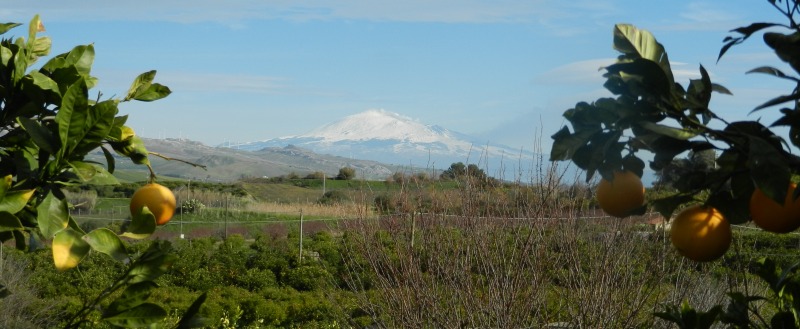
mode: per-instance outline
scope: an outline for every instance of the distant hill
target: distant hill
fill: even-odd
[[[356,169],[357,178],[374,179],[383,179],[395,172],[406,170],[402,167],[386,165],[375,161],[360,160],[330,155],[317,154],[309,150],[293,146],[267,148],[254,152],[222,147],[212,147],[199,142],[182,139],[153,139],[143,138],[145,144],[150,152],[155,152],[168,157],[179,159],[207,166],[206,170],[176,161],[167,161],[152,155],[150,157],[157,174],[176,178],[218,182],[228,182],[247,177],[273,177],[295,173],[302,176],[312,172],[320,171],[334,177],[342,167],[351,167]],[[126,158],[119,157],[116,159],[117,177],[123,176],[125,180],[137,180],[136,177],[141,176],[140,180],[146,180],[147,172],[146,167],[136,165]],[[99,150],[91,154],[91,159],[100,163],[106,163],[102,154]]]

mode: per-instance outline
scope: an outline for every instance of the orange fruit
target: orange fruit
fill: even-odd
[[[609,181],[604,178],[600,181],[597,187],[596,192],[597,200],[602,210],[609,215],[622,218],[628,216],[630,212],[644,204],[644,199],[645,189],[640,178],[632,172],[628,171],[615,171],[613,181]]]
[[[147,206],[149,210],[155,217],[157,225],[165,225],[172,217],[176,208],[176,199],[171,190],[162,185],[155,183],[149,183],[136,190],[131,199],[130,204],[130,210],[132,215],[136,216],[140,214],[144,206]]]
[[[784,203],[780,205],[769,197],[761,190],[757,188],[753,193],[750,200],[750,213],[752,221],[759,227],[766,231],[777,233],[788,233],[800,227],[800,199],[794,199],[793,195],[797,185],[791,182]]]
[[[732,236],[730,224],[716,208],[697,205],[683,210],[675,217],[671,226],[670,237],[673,245],[681,255],[692,260],[703,262],[712,261],[721,257],[730,247]]]

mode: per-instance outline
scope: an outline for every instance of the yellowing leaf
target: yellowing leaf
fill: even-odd
[[[23,190],[17,191],[7,192],[4,197],[0,201],[0,211],[5,211],[14,214],[18,212],[24,208],[28,201],[34,194],[35,190]]]
[[[60,271],[65,271],[73,268],[77,266],[83,258],[87,255],[90,250],[90,245],[81,238],[81,234],[69,228],[57,232],[52,242],[53,259],[56,269]]]

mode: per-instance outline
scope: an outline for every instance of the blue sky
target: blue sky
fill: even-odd
[[[783,22],[781,15],[765,1],[654,1],[434,0],[366,1],[344,0],[314,1],[206,1],[21,1],[7,1],[0,12],[5,21],[26,23],[38,12],[54,44],[54,54],[65,52],[79,44],[94,43],[97,52],[93,74],[101,80],[96,90],[107,96],[123,96],[135,75],[148,70],[158,69],[157,80],[174,90],[169,98],[153,103],[122,103],[122,112],[130,114],[129,125],[145,137],[183,137],[214,145],[229,142],[245,142],[300,134],[342,117],[371,109],[382,109],[514,147],[549,150],[550,136],[564,124],[561,114],[577,102],[606,96],[599,67],[613,63],[612,30],[615,23],[630,23],[653,32],[668,51],[679,83],[698,76],[698,64],[706,66],[714,81],[729,87],[735,96],[716,95],[711,108],[731,121],[772,116],[767,111],[747,116],[751,108],[794,87],[768,76],[744,75],[748,69],[767,64],[784,68],[757,36],[730,51],[718,65],[715,60],[728,30],[757,21]],[[10,35],[25,36],[28,26],[13,29]]]

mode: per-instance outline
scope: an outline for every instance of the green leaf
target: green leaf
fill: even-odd
[[[733,94],[730,90],[723,86],[715,83],[712,83],[712,91],[723,94],[729,95],[733,95]]]
[[[80,233],[70,228],[66,228],[55,234],[52,244],[52,248],[54,264],[57,270],[62,271],[68,270],[77,266],[84,257],[88,254],[91,249],[90,245],[82,239]]]
[[[727,43],[722,47],[718,56],[717,62],[721,59],[724,54],[734,45],[739,44],[743,42],[753,34],[765,28],[776,26],[780,26],[780,24],[772,23],[762,23],[753,23],[746,27],[741,27],[731,30],[731,32],[735,32],[741,34],[741,37],[732,37],[728,36],[722,41]]]
[[[158,287],[153,281],[145,281],[129,285],[121,295],[108,306],[103,315],[104,318],[112,317],[140,305],[145,303],[152,293],[152,290]]]
[[[103,168],[90,163],[79,161],[71,161],[69,165],[84,183],[95,185],[116,185],[120,182],[112,175]]]
[[[780,78],[791,80],[791,81],[800,82],[800,79],[787,75],[780,70],[776,68],[768,66],[762,66],[748,71],[747,70],[746,74],[756,73],[760,73],[774,76]]]
[[[146,101],[146,102],[158,100],[166,97],[171,94],[171,90],[167,87],[158,83],[154,83],[149,85],[147,89],[138,92],[134,95],[133,99],[140,101]]]
[[[205,301],[207,297],[207,292],[204,292],[195,300],[185,312],[177,325],[177,329],[181,329],[200,328],[207,326],[206,319],[202,318],[199,313],[200,309],[202,305]]]
[[[53,101],[60,101],[61,95],[59,87],[57,82],[52,79],[48,76],[37,71],[32,71],[34,72],[29,73],[27,77],[33,85],[38,87],[41,90],[37,90],[37,92],[46,92],[49,96],[48,100]]]
[[[649,60],[659,65],[663,71],[671,85],[675,82],[674,81],[667,54],[664,48],[649,31],[638,29],[632,25],[626,24],[616,24],[614,31],[614,48],[632,59],[641,58]]]
[[[84,154],[94,150],[101,145],[104,140],[110,133],[114,124],[115,117],[118,112],[118,100],[113,99],[100,102],[92,106],[88,109],[89,114],[86,121],[87,131],[75,149],[75,153]]]
[[[638,58],[631,61],[614,64],[606,67],[607,72],[604,76],[608,77],[613,76],[618,76],[627,87],[627,91],[631,92],[635,95],[640,95],[645,92],[651,95],[666,97],[670,94],[674,82],[671,81],[671,76],[665,73],[658,64],[646,59]]]
[[[689,194],[677,194],[662,198],[651,201],[652,207],[665,218],[670,218],[676,209],[680,206],[688,202],[693,200],[693,195]]]
[[[4,34],[8,31],[14,28],[23,25],[20,23],[4,23],[0,24],[0,34]]]
[[[747,165],[750,170],[750,174],[756,186],[760,189],[768,196],[779,204],[783,204],[789,187],[791,175],[789,166],[786,160],[780,152],[770,143],[759,137],[748,135],[749,145],[749,149]]]
[[[571,134],[567,127],[563,127],[560,131],[553,135],[554,142],[551,150],[550,161],[570,160],[578,149],[589,141],[595,133],[600,132],[602,129],[595,129],[585,130]]]
[[[148,237],[154,233],[156,229],[156,222],[155,217],[149,209],[145,206],[138,216],[132,216],[130,225],[128,226],[127,231],[122,233],[122,236],[134,239],[143,239]]]
[[[99,147],[102,151],[106,160],[108,168],[107,172],[112,175],[115,170],[115,161],[114,157],[108,149],[107,149],[103,146]]]
[[[753,113],[762,109],[776,105],[792,101],[800,100],[800,93],[795,92],[789,95],[783,95],[772,99],[760,105],[753,109],[750,113]]]
[[[63,156],[70,153],[77,145],[82,138],[86,131],[86,124],[88,113],[88,89],[83,79],[79,79],[76,83],[72,84],[67,90],[63,97],[62,103],[56,116],[56,121],[59,127],[59,136],[62,146],[60,155]]]
[[[4,177],[0,178],[0,198],[4,198],[7,192],[11,187],[12,185],[13,179],[12,175],[7,175]]]
[[[48,239],[54,236],[58,232],[68,227],[70,219],[66,200],[60,200],[54,196],[51,191],[38,206],[37,209],[37,218],[38,226],[43,236]]]
[[[119,261],[124,261],[129,257],[124,245],[118,236],[110,230],[106,228],[98,228],[83,236],[83,239],[91,246],[93,250],[103,253]]]
[[[155,304],[149,303],[145,303],[109,317],[104,318],[106,321],[115,326],[127,328],[133,328],[144,327],[162,320],[167,316],[167,312],[161,307]]]
[[[171,251],[170,245],[166,242],[156,242],[151,245],[133,264],[128,274],[130,283],[134,283],[155,280],[169,270],[174,262],[176,257]]]
[[[41,149],[50,154],[55,154],[58,149],[58,142],[53,135],[51,131],[42,126],[38,122],[25,117],[19,116],[21,117],[17,117],[17,121],[20,125],[28,134],[33,142]]]
[[[630,171],[637,175],[638,177],[642,177],[645,165],[644,161],[640,159],[633,154],[628,154],[630,155],[624,157],[622,160],[623,169]]]
[[[19,230],[25,229],[24,228],[21,222],[17,217],[10,213],[3,211],[0,214],[0,232],[5,232]]]
[[[92,44],[87,45],[83,45],[74,47],[67,55],[66,58],[67,63],[74,65],[77,70],[84,78],[88,78],[92,67],[95,54],[94,48]]]
[[[127,101],[135,98],[137,94],[145,92],[150,86],[155,78],[156,73],[155,69],[147,72],[140,74],[133,82],[124,100]]]
[[[638,124],[644,128],[655,133],[666,136],[676,139],[681,140],[687,140],[697,136],[697,133],[692,132],[681,128],[677,128],[659,124],[654,123],[647,121],[643,121]]]
[[[14,214],[22,210],[34,194],[36,190],[20,190],[18,191],[11,191],[7,192],[0,202],[0,212],[4,211],[9,213]]]

